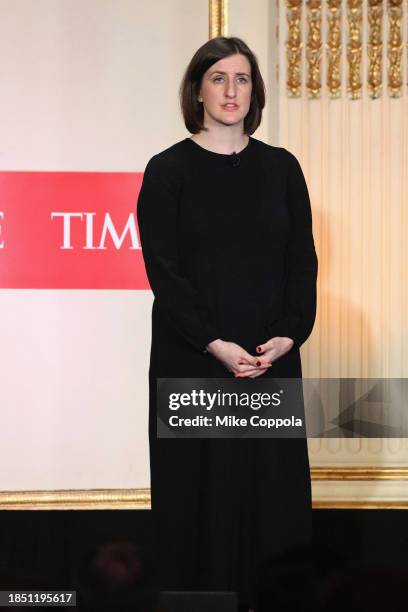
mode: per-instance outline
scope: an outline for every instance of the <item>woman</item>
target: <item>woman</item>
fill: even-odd
[[[183,116],[187,129],[193,134],[152,157],[147,164],[138,202],[138,221],[146,271],[155,297],[152,312],[152,343],[149,375],[150,395],[149,429],[152,507],[160,564],[160,588],[167,590],[192,590],[237,591],[243,611],[252,603],[252,586],[258,563],[266,556],[311,539],[311,494],[306,438],[268,439],[174,439],[156,438],[156,378],[257,377],[302,377],[299,347],[309,337],[315,320],[317,263],[312,232],[312,220],[307,187],[298,160],[284,148],[271,146],[250,136],[260,124],[266,92],[255,56],[241,39],[220,37],[208,41],[195,53],[185,73],[180,90]]]

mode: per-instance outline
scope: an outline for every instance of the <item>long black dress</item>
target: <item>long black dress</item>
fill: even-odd
[[[155,297],[152,310],[152,338],[149,375],[150,400],[149,429],[152,505],[160,568],[160,587],[166,590],[236,590],[242,603],[252,602],[251,587],[257,562],[266,556],[298,543],[307,543],[311,537],[311,492],[307,442],[304,438],[268,439],[231,438],[225,439],[165,439],[156,437],[156,379],[160,377],[195,378],[234,376],[214,357],[204,351],[206,344],[217,338],[238,343],[252,355],[256,355],[256,346],[275,336],[289,336],[296,342],[291,350],[275,362],[263,377],[302,377],[299,348],[310,334],[315,320],[317,260],[314,246],[309,196],[302,170],[295,156],[284,148],[272,146],[250,136],[248,145],[236,156],[211,152],[188,137],[152,157],[147,164],[138,201],[137,216],[146,271]]]

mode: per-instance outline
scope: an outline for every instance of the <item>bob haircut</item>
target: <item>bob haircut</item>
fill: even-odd
[[[185,72],[179,89],[181,110],[187,130],[193,134],[209,128],[204,128],[204,107],[197,99],[201,85],[203,75],[212,65],[221,59],[239,53],[248,58],[251,68],[252,91],[250,108],[244,120],[244,134],[251,135],[261,123],[262,111],[265,105],[265,85],[260,72],[256,56],[240,38],[234,37],[216,37],[209,40],[196,51]]]

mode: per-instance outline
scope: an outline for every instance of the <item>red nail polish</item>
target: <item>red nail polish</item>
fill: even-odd
[[[257,366],[260,366],[261,364],[260,360],[259,362],[258,360],[256,363]]]

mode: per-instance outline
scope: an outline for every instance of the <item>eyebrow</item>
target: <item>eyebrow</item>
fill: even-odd
[[[210,76],[214,74],[227,74],[226,72],[217,70],[210,73]],[[244,75],[249,77],[250,75],[244,72],[237,72],[236,75]]]

